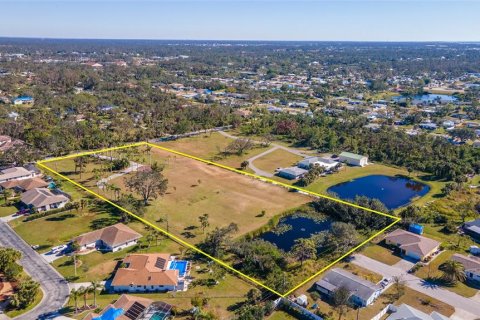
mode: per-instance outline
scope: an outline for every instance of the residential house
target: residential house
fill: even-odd
[[[9,136],[4,135],[0,135],[0,153],[3,152],[4,152],[16,146],[23,145],[24,143],[23,141],[18,139],[14,139]]]
[[[472,221],[466,222],[462,225],[462,228],[465,233],[473,238],[478,241],[480,241],[480,219],[477,219]]]
[[[127,256],[123,261],[124,267],[119,268],[114,275],[111,285],[112,290],[116,292],[155,292],[178,291],[185,291],[187,288],[186,278],[190,271],[190,263],[187,261],[176,261],[170,254],[158,253],[151,254],[132,254]]]
[[[344,162],[350,165],[359,166],[363,167],[367,165],[368,163],[368,157],[366,156],[356,154],[348,152],[342,152],[339,156],[339,160],[340,162]]]
[[[21,198],[21,202],[28,207],[32,208],[36,208],[38,212],[46,211],[63,207],[70,201],[68,197],[61,193],[57,191],[54,192],[46,188],[34,188],[22,194]]]
[[[102,311],[97,314],[92,312],[85,317],[84,320],[105,320],[109,319],[122,320],[149,320],[147,319],[163,320],[170,317],[172,306],[169,304],[162,302],[157,302],[147,298],[122,294],[117,301],[112,304],[107,305]]]
[[[472,256],[467,256],[460,254],[457,253],[452,256],[452,260],[456,261],[460,263],[464,266],[464,270],[466,277],[467,280],[473,281],[479,283],[480,283],[480,258],[479,258]]]
[[[293,180],[301,178],[302,176],[308,172],[308,170],[296,167],[287,167],[289,168],[284,168],[279,170],[277,174],[279,176],[286,179]]]
[[[48,187],[48,183],[42,179],[38,177],[34,177],[34,178],[23,179],[19,180],[12,180],[1,183],[0,184],[0,190],[5,189],[11,189],[15,191],[17,193],[22,193],[26,191],[28,191],[35,188],[43,188]]]
[[[402,229],[396,229],[385,237],[386,244],[395,246],[399,249],[401,254],[414,260],[423,260],[428,257],[429,257],[439,250],[440,242]]]
[[[142,235],[138,233],[122,223],[117,223],[117,224],[87,233],[79,236],[73,239],[80,247],[79,251],[94,249],[107,252],[115,252],[137,244]]]
[[[433,311],[430,315],[425,313],[406,304],[402,304],[398,306],[389,305],[389,309],[390,315],[385,319],[388,320],[444,320],[448,320],[449,318],[435,311]]]
[[[36,171],[31,171],[24,167],[12,167],[0,171],[0,183],[1,183],[14,180],[20,180],[32,178],[40,174]]]
[[[350,301],[354,304],[361,307],[365,307],[373,303],[380,294],[382,289],[381,287],[371,282],[357,276],[349,272],[339,268],[334,268],[326,273],[323,278],[315,283],[314,288],[321,293],[331,298],[333,294],[338,288],[344,287],[350,291]]]
[[[328,171],[332,169],[340,163],[330,158],[316,157],[308,157],[303,160],[297,163],[298,167],[303,169],[308,170],[313,166],[320,166],[324,168]]]

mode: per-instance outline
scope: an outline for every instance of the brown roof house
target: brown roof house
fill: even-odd
[[[467,280],[474,281],[478,283],[480,283],[480,258],[475,257],[471,256],[467,256],[456,253],[452,256],[452,260],[456,261],[460,263],[464,266],[464,270]]]
[[[122,223],[117,224],[87,233],[73,239],[74,242],[77,242],[80,247],[80,251],[92,249],[108,252],[115,252],[131,246],[136,245],[138,240],[143,236]]]
[[[116,272],[112,281],[111,286],[112,290],[116,292],[155,292],[178,291],[186,291],[188,286],[186,279],[189,273],[190,267],[190,263],[187,261],[176,260],[168,254],[156,253],[152,254],[132,254],[127,256],[123,261],[124,267],[119,268]]]
[[[401,254],[414,260],[423,260],[439,250],[440,242],[434,240],[417,234],[412,233],[402,229],[396,229],[385,237],[386,244],[395,246],[399,249]]]
[[[36,208],[39,212],[46,211],[59,208],[62,208],[70,201],[68,197],[63,194],[59,192],[54,192],[46,188],[34,188],[22,194],[21,198],[21,202],[30,208]]]
[[[16,192],[19,193],[23,192],[28,191],[35,188],[44,188],[48,186],[48,183],[42,179],[38,177],[33,177],[35,178],[31,178],[19,180],[12,180],[1,183],[0,184],[0,190],[5,189],[12,189]]]
[[[160,320],[167,319],[170,315],[172,306],[166,303],[154,301],[150,299],[123,294],[119,298],[115,303],[107,305],[100,313],[89,313],[83,320],[107,319],[124,320],[137,320],[156,319]]]

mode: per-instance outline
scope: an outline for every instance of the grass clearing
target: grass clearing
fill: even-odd
[[[287,151],[283,149],[277,149],[269,153],[254,161],[253,164],[258,168],[267,172],[274,173],[277,168],[281,168],[293,166],[304,158],[302,157]]]
[[[364,255],[373,259],[391,266],[395,264],[401,260],[402,258],[392,253],[392,251],[380,244],[371,244],[373,245],[368,245],[360,252]]]

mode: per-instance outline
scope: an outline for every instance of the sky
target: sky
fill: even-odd
[[[0,37],[78,38],[213,40],[297,40],[332,41],[480,41],[480,0],[342,0],[135,0],[65,0],[61,1],[33,0],[0,0]]]

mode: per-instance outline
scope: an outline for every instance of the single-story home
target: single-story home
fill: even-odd
[[[155,292],[178,291],[185,291],[187,288],[186,278],[190,271],[190,263],[187,261],[180,261],[176,260],[168,254],[162,253],[153,253],[151,254],[129,254],[123,261],[124,267],[119,268],[116,272],[111,283],[111,287],[114,292]]]
[[[368,157],[366,156],[356,154],[348,152],[342,152],[339,156],[339,160],[340,162],[344,162],[350,165],[359,166],[363,167],[367,165],[368,163]]]
[[[462,226],[463,231],[468,235],[477,240],[480,241],[480,219],[476,219],[476,220],[465,222]]]
[[[156,301],[146,298],[122,294],[117,301],[112,304],[107,305],[99,314],[93,312],[87,315],[83,320],[98,320],[113,319],[117,320],[148,319],[152,319],[163,320],[169,318],[171,312],[172,306],[164,302]],[[156,318],[153,318],[154,314]]]
[[[301,178],[302,176],[308,172],[308,170],[296,167],[287,167],[289,168],[284,168],[279,170],[277,174],[279,176],[286,179],[293,180]]]
[[[389,305],[389,310],[390,314],[386,320],[407,320],[405,319],[412,320],[448,320],[449,318],[435,311],[434,311],[429,315],[423,312],[408,305],[404,303],[398,306]]]
[[[396,229],[385,237],[386,244],[395,246],[399,249],[402,255],[406,256],[415,260],[423,260],[438,251],[440,246],[440,242],[402,229]]]
[[[11,180],[6,182],[0,183],[0,190],[5,189],[12,189],[17,193],[28,191],[35,188],[43,188],[48,187],[48,183],[42,179],[38,177],[33,177],[35,178],[31,178],[19,180]]]
[[[9,136],[4,135],[0,135],[0,152],[4,152],[14,147],[15,146],[23,145],[24,143],[23,141],[18,139],[14,139]]]
[[[115,252],[137,244],[142,235],[138,233],[122,223],[117,223],[117,224],[87,233],[79,236],[73,239],[80,247],[79,251],[94,249],[107,252]]]
[[[68,197],[61,193],[57,192],[53,192],[46,188],[35,188],[30,190],[23,193],[21,197],[21,202],[28,207],[36,208],[39,212],[46,211],[63,207],[70,201]]]
[[[331,297],[336,290],[343,287],[349,290],[351,295],[350,300],[352,303],[358,306],[365,307],[373,303],[380,294],[382,289],[381,287],[369,281],[363,279],[349,272],[339,268],[334,268],[326,273],[322,279],[316,282],[314,288],[321,293],[329,297]]]
[[[307,170],[308,170],[313,166],[320,166],[324,168],[326,169],[324,170],[330,170],[335,167],[340,163],[330,158],[316,157],[308,157],[303,160],[297,163],[297,167]]]
[[[464,266],[464,270],[466,277],[467,280],[474,281],[480,283],[480,258],[479,258],[472,256],[467,256],[460,254],[457,253],[452,256],[452,260],[456,261],[460,263]]]
[[[0,171],[0,183],[1,183],[14,180],[19,180],[32,178],[38,175],[38,173],[34,171],[28,170],[27,168],[21,167],[12,167]]]

